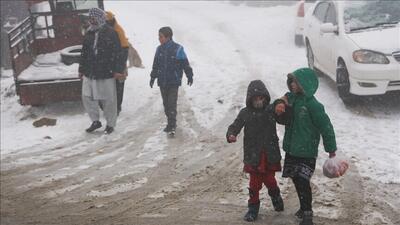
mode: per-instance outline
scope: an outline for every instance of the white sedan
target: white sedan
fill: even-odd
[[[307,51],[307,55],[309,67],[322,72],[336,81],[339,95],[345,103],[351,102],[355,95],[361,96],[368,95],[380,95],[390,91],[400,90],[400,3],[396,1],[319,1],[306,13],[304,35]]]

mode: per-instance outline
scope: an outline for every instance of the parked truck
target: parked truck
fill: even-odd
[[[10,54],[16,89],[20,104],[25,105],[44,105],[51,102],[68,101],[75,101],[80,100],[81,94],[81,81],[78,76],[78,62],[80,54],[80,47],[82,43],[85,30],[87,26],[87,17],[89,9],[95,7],[104,9],[104,5],[103,0],[25,0],[29,6],[29,16],[8,32]]]

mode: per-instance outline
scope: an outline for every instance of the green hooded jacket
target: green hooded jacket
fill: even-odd
[[[290,92],[286,93],[290,110],[290,115],[285,123],[285,133],[283,143],[283,147],[284,151],[293,156],[305,158],[316,158],[318,154],[318,148],[320,140],[320,136],[322,136],[324,147],[326,152],[333,152],[337,150],[334,130],[329,118],[325,111],[323,106],[314,96],[318,87],[318,80],[313,70],[307,68],[303,68],[295,71],[291,74],[288,75],[288,86],[291,91],[290,84],[293,81],[297,82],[303,93],[296,93]]]

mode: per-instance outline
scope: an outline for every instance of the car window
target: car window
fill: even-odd
[[[315,9],[313,14],[319,21],[324,22],[327,10],[329,6],[329,3],[325,2],[322,2],[318,4]]]
[[[337,25],[337,21],[336,12],[335,6],[331,3],[329,6],[326,16],[325,21],[323,22],[327,23],[331,23],[335,25]]]
[[[344,9],[344,18],[345,28],[346,32],[350,32],[354,31],[359,30],[377,27],[387,27],[390,25],[394,26],[400,22],[400,5],[398,1],[374,1],[351,1],[345,2]]]

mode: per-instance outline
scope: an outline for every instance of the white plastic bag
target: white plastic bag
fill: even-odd
[[[344,175],[345,173],[349,167],[349,165],[347,161],[343,159],[339,159],[338,157],[333,157],[335,158],[328,158],[325,162],[323,166],[323,173],[326,177],[331,178],[336,178]]]

